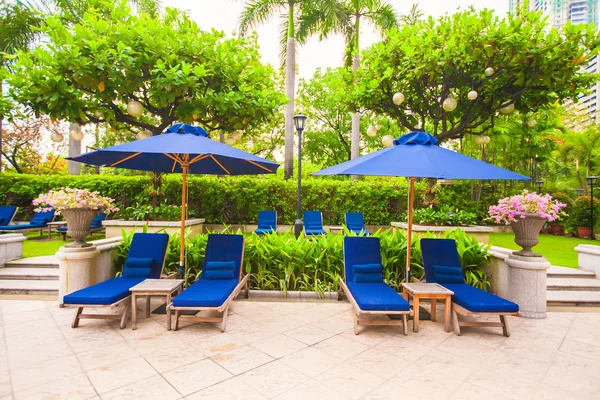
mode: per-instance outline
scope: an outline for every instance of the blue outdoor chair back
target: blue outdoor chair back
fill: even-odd
[[[54,219],[55,211],[54,209],[49,209],[51,210],[36,212],[29,224],[33,226],[45,226]]]
[[[102,221],[104,221],[106,217],[106,213],[105,212],[101,212],[95,217],[91,224],[91,228],[101,228],[102,226]]]
[[[364,221],[363,214],[360,212],[347,212],[345,215],[345,219],[346,225],[350,230],[355,231],[359,231],[364,230],[365,226],[364,225]]]
[[[153,259],[153,269],[144,278],[156,279],[160,278],[166,254],[166,252],[169,240],[169,235],[164,233],[135,233],[133,237],[127,258],[128,259]],[[127,276],[127,259],[123,272],[123,276]]]
[[[228,234],[209,234],[204,261],[204,266],[208,262],[235,262],[234,275],[233,279],[238,282],[243,261],[244,243],[244,238],[242,235]],[[205,277],[203,272],[200,279],[206,278]]]
[[[448,267],[461,268],[461,264],[456,245],[456,242],[452,239],[421,239],[420,242],[422,254],[422,258],[427,282],[436,282],[435,273],[435,267]]]
[[[264,233],[276,231],[277,227],[277,212],[274,210],[263,210],[259,211],[258,218],[258,226],[257,233]]]
[[[17,207],[13,206],[0,206],[0,226],[8,225],[12,220],[17,211]]]
[[[377,264],[382,264],[380,244],[380,239],[373,237],[364,237],[346,236],[344,239],[344,255],[345,281],[350,282],[354,280],[353,267],[354,265]]]
[[[322,213],[319,211],[304,211],[304,224],[306,229],[312,230],[316,230],[323,229]]]

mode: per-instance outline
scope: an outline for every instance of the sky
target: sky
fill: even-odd
[[[189,11],[191,17],[202,28],[206,30],[213,28],[231,34],[236,31],[239,16],[244,6],[245,1],[237,0],[163,0],[164,7],[174,7]],[[298,72],[300,78],[310,78],[317,68],[337,67],[341,65],[344,52],[344,41],[340,35],[320,41],[315,37],[299,49],[297,58]],[[508,0],[422,0],[417,3],[419,8],[425,16],[438,17],[447,13],[453,13],[459,9],[467,9],[470,5],[479,10],[486,8],[496,10],[497,15],[504,16],[508,11]],[[259,39],[260,52],[263,62],[277,66],[279,62],[279,47],[278,18],[274,17],[268,23],[257,28]],[[362,50],[380,39],[371,27],[363,25],[361,43]],[[389,0],[399,15],[407,14],[415,1],[399,0]]]

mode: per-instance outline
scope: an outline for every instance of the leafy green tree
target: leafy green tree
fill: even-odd
[[[467,11],[405,25],[400,30],[391,30],[383,41],[374,45],[363,53],[363,67],[354,75],[348,75],[348,81],[359,79],[354,91],[355,106],[362,107],[387,115],[408,129],[414,130],[418,127],[431,126],[432,132],[441,142],[462,138],[466,133],[482,134],[493,127],[496,116],[502,113],[510,114],[515,109],[526,115],[559,100],[574,99],[596,81],[597,76],[580,72],[581,65],[598,52],[600,42],[593,26],[566,24],[562,31],[549,30],[541,13],[529,12],[516,16],[510,15],[503,19],[494,16],[492,10],[477,12],[472,8]],[[393,102],[395,93],[401,93],[405,100],[399,106]]]
[[[295,110],[294,105],[295,101],[296,49],[296,44],[303,44],[312,36],[316,34],[323,36],[332,31],[332,26],[339,26],[339,21],[347,16],[338,0],[248,0],[239,21],[240,31],[242,35],[253,27],[264,23],[276,14],[280,14],[281,22],[281,43],[285,46],[281,53],[285,55],[285,82],[286,92],[289,102],[286,108],[285,117],[284,177],[288,180],[293,174],[293,154],[294,132],[293,118]]]
[[[140,130],[145,129],[157,135],[176,121],[197,122],[208,130],[224,130],[249,129],[272,118],[273,110],[285,103],[285,96],[274,88],[274,69],[261,64],[255,38],[227,39],[222,32],[203,32],[186,14],[169,8],[158,20],[144,13],[134,17],[127,6],[118,3],[111,11],[109,20],[102,11],[94,9],[84,13],[81,21],[69,28],[58,16],[47,17],[42,31],[48,38],[48,44],[19,55],[15,63],[15,71],[9,78],[13,97],[36,112],[82,124],[107,122],[112,126],[120,127],[124,125]],[[143,107],[143,114],[138,117],[126,110],[130,102],[139,102]]]
[[[563,144],[560,148],[559,153],[565,162],[571,162],[575,164],[576,177],[580,188],[584,188],[587,192],[587,185],[584,178],[591,175],[593,167],[593,162],[598,155],[598,150],[600,147],[600,128],[594,122],[586,127],[583,131],[570,131],[566,136]],[[585,177],[583,177],[581,173],[582,165],[585,170]]]
[[[323,73],[319,68],[310,80],[301,80],[298,93],[298,103],[307,116],[307,127],[304,133],[303,155],[313,163],[324,167],[334,165],[351,159],[351,135],[352,121],[351,110],[345,101],[348,89],[343,74],[343,68],[328,69]],[[363,115],[362,136],[362,146],[369,151],[374,151],[382,148],[382,136],[388,134],[398,138],[402,129],[395,122],[384,116],[375,116],[368,112]],[[366,134],[368,126],[372,128],[380,127],[376,136],[372,137]]]

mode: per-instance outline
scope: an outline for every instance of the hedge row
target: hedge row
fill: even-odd
[[[259,210],[272,209],[278,211],[278,224],[293,224],[296,218],[296,198],[297,184],[295,180],[286,181],[277,176],[229,177],[201,176],[190,176],[188,180],[189,194],[189,210],[191,215],[205,218],[208,223],[255,223]],[[392,221],[397,221],[407,208],[407,181],[402,178],[377,178],[356,181],[349,179],[305,178],[302,184],[302,210],[322,210],[325,224],[343,224],[344,213],[350,211],[363,211],[366,223],[372,225],[387,225]],[[72,176],[43,176],[5,173],[0,175],[0,204],[18,205],[21,209],[19,217],[25,219],[32,215],[33,209],[31,202],[38,194],[63,187],[87,188],[117,200],[120,209],[151,204],[152,181],[150,175],[128,176],[102,175]],[[503,193],[487,192],[484,201],[478,203],[471,200],[471,183],[463,183],[439,187],[436,194],[439,203],[477,213],[481,221],[489,204],[495,202]],[[179,205],[181,201],[181,175],[166,175],[162,178],[161,203]],[[419,207],[422,203],[426,184],[424,180],[416,185],[415,206]]]

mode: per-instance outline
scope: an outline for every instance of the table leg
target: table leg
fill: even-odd
[[[407,290],[403,287],[402,291],[402,295],[404,299],[408,302],[409,300],[409,294]]]
[[[150,303],[151,297],[152,296],[148,295],[146,297],[146,318],[150,318]]]
[[[137,328],[137,303],[136,294],[134,293],[132,293],[132,330],[136,330]]]
[[[171,294],[169,291],[166,296],[166,304],[167,324],[167,330],[170,331],[171,331],[171,313],[169,308],[168,308],[171,302]],[[179,290],[180,289],[177,289],[177,293]]]
[[[434,299],[431,299],[431,307],[430,311],[431,315],[431,320],[432,322],[436,322],[436,311],[437,301],[434,297]]]
[[[419,296],[414,294],[413,295],[413,313],[414,311],[413,320],[413,332],[418,332],[419,330],[419,306],[420,308],[419,300]]]
[[[49,226],[47,227],[48,231],[48,238],[51,238],[51,226]]]
[[[452,309],[451,300],[451,296],[447,295],[445,300],[444,313],[444,327],[446,332],[450,332],[451,314],[451,307]]]

